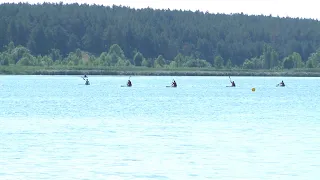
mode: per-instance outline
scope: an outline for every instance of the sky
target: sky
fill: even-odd
[[[309,18],[316,19],[320,20],[320,14],[319,10],[320,0],[0,0],[0,3],[11,2],[9,3],[28,2],[32,4],[47,2],[55,2],[57,3],[61,1],[65,3],[79,3],[106,5],[112,6],[113,4],[117,5],[128,6],[134,8],[144,8],[149,7],[159,9],[175,9],[190,10],[194,11],[199,10],[205,12],[207,11],[211,13],[223,13],[228,14],[235,13],[239,13],[261,15],[259,14],[286,17],[290,17]]]

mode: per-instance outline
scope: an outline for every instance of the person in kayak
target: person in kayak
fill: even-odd
[[[232,81],[231,84],[232,87],[235,87],[236,86],[234,81]]]
[[[85,84],[88,85],[89,85],[89,80],[87,78]]]
[[[172,87],[177,87],[177,84],[175,80],[173,80],[172,85]]]
[[[132,85],[131,81],[129,80],[128,79],[127,86],[131,87]]]
[[[281,85],[279,86],[285,86],[284,81],[283,83],[283,79],[279,84]]]

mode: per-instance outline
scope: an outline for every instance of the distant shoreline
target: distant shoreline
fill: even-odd
[[[320,77],[320,72],[318,69],[310,70],[306,69],[296,70],[281,70],[277,71],[267,70],[246,70],[240,69],[226,70],[204,69],[166,69],[144,68],[137,67],[117,68],[103,68],[99,69],[91,68],[82,68],[50,67],[46,68],[42,67],[31,67],[33,66],[26,67],[4,66],[0,66],[0,74],[3,75],[81,75],[85,74],[92,75],[129,75],[152,76],[264,76],[287,77]]]
[[[77,71],[72,70],[68,71],[39,71],[34,73],[34,75],[81,75],[85,74],[92,75],[126,75],[149,76],[258,76],[291,77],[320,77],[320,72],[316,73],[316,72],[311,73],[309,72],[239,72],[235,71],[231,72],[225,71],[227,72],[215,71],[87,71],[83,70]]]

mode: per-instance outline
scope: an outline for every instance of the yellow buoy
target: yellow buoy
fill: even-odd
[[[252,88],[252,92],[256,91],[255,90],[255,88]]]

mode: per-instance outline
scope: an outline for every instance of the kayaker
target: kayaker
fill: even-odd
[[[89,84],[89,80],[87,79],[86,78],[86,83],[84,84],[88,85]]]
[[[284,81],[283,83],[283,79],[280,83],[280,86],[285,86]]]
[[[172,85],[173,87],[177,87],[177,84],[175,80],[173,80]]]
[[[128,79],[127,86],[131,87],[132,85],[131,81],[129,80]]]
[[[230,86],[235,87],[236,86],[234,81],[231,82],[232,85]]]

